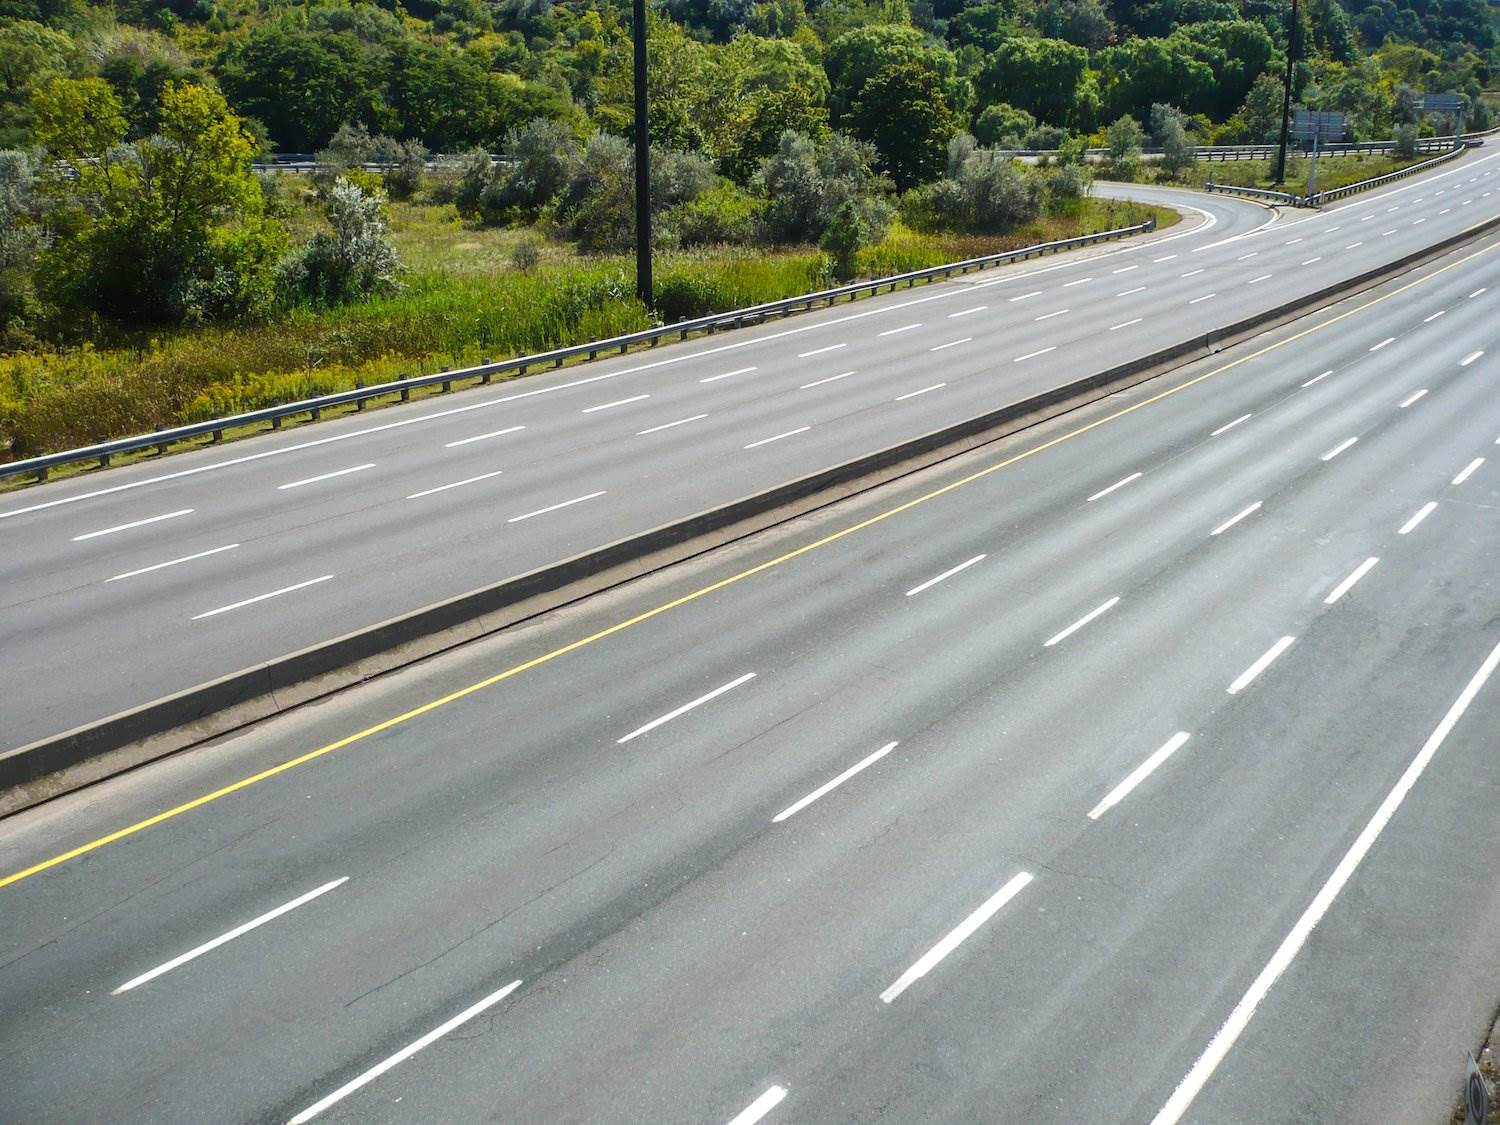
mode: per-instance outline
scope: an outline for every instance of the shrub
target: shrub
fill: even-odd
[[[1194,165],[1197,151],[1188,136],[1183,116],[1179,110],[1169,104],[1157,103],[1151,107],[1151,126],[1153,143],[1162,148],[1161,168],[1168,177],[1175,178],[1182,172]]]
[[[420,186],[429,154],[428,149],[418,141],[398,141],[388,137],[379,137],[377,141],[375,158],[386,166],[382,173],[384,187],[391,200],[408,200],[415,196]]]
[[[512,251],[511,260],[513,267],[523,273],[529,273],[540,264],[544,244],[542,240],[534,235],[526,234],[518,241]]]
[[[1028,111],[1003,103],[995,103],[984,108],[974,120],[974,135],[980,143],[990,147],[1023,148],[1027,137],[1036,127],[1035,119]]]
[[[764,201],[742,190],[730,182],[724,181],[704,191],[693,199],[678,204],[666,212],[661,225],[671,233],[671,241],[683,247],[723,244],[742,244],[754,240],[765,206]]]
[[[1417,126],[1410,124],[1403,124],[1396,129],[1394,141],[1393,155],[1401,159],[1408,160],[1414,158],[1417,153],[1418,133]]]
[[[1082,164],[1066,164],[1053,169],[1047,179],[1047,191],[1049,202],[1056,211],[1066,209],[1062,205],[1081,199],[1089,193],[1092,183],[1092,173]]]
[[[345,178],[338,179],[328,193],[327,216],[332,231],[318,233],[302,249],[287,258],[283,266],[283,287],[290,293],[330,303],[365,299],[379,293],[389,293],[399,287],[400,260],[388,236],[380,193],[368,193]]]
[[[533,218],[551,201],[566,189],[578,168],[581,155],[577,142],[569,129],[559,121],[537,117],[520,129],[508,132],[506,144],[511,164],[502,181],[502,188],[496,201],[503,208],[516,211]]]
[[[1068,138],[1067,130],[1059,126],[1047,125],[1040,125],[1028,133],[1025,139],[1025,147],[1029,149],[1050,151],[1061,148]]]
[[[768,237],[777,242],[815,241],[821,237],[835,212],[847,202],[865,198],[865,217],[882,228],[889,223],[890,209],[874,197],[881,183],[872,170],[874,148],[836,133],[820,143],[791,130],[782,134],[776,153],[767,158],[757,179],[769,198],[764,218]]]

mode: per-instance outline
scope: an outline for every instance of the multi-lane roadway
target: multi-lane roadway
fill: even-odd
[[[1500,825],[1494,730],[1500,729],[1500,340],[1500,239],[1489,238],[1306,320],[935,469],[534,623],[0,823],[0,1117],[8,1121],[562,1121],[1441,1122],[1500,991]],[[1259,244],[1326,238],[1327,214]]]
[[[0,499],[0,646],[17,654],[0,707],[0,749],[12,748],[868,452],[1191,337],[1410,252],[1500,212],[1500,155],[1479,151],[1431,173],[1315,214],[1280,217],[1242,200],[1155,191],[1187,207],[1187,221],[1150,239],[893,294],[718,338],[700,340],[478,391],[26,490]]]

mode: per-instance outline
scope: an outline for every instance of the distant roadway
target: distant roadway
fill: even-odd
[[[1157,236],[893,294],[756,328],[284,433],[28,489],[0,499],[0,648],[12,655],[0,707],[0,749],[11,748],[831,465],[1199,334],[1399,256],[1500,212],[1500,154],[1481,150],[1431,173],[1316,213],[1282,215],[1233,198],[1100,183],[1098,190],[1173,201],[1190,208],[1186,222]]]

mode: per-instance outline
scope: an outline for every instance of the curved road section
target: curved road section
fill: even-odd
[[[14,748],[272,658],[832,465],[1195,336],[1400,256],[1500,212],[1500,155],[1475,154],[1426,176],[1316,214],[1281,218],[1242,200],[1139,188],[1127,190],[1184,204],[1193,216],[1182,227],[1114,248],[894,294],[754,329],[326,425],[28,490],[0,502],[0,646],[16,655],[0,710],[0,749]]]

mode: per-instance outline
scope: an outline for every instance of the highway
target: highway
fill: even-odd
[[[1500,772],[1495,769],[1500,653],[1500,238],[1490,237],[1349,301],[1054,421],[764,534],[251,729],[0,821],[0,1120],[785,1122],[800,1121],[1443,1122],[1500,990]]]
[[[1478,151],[1452,164],[1316,214],[1281,217],[1241,200],[1135,187],[1109,190],[1188,201],[1190,219],[1155,237],[893,294],[756,328],[240,443],[24,490],[0,501],[0,647],[25,654],[0,705],[0,750],[20,745],[843,461],[1193,336],[1400,256],[1497,213],[1500,155]]]

